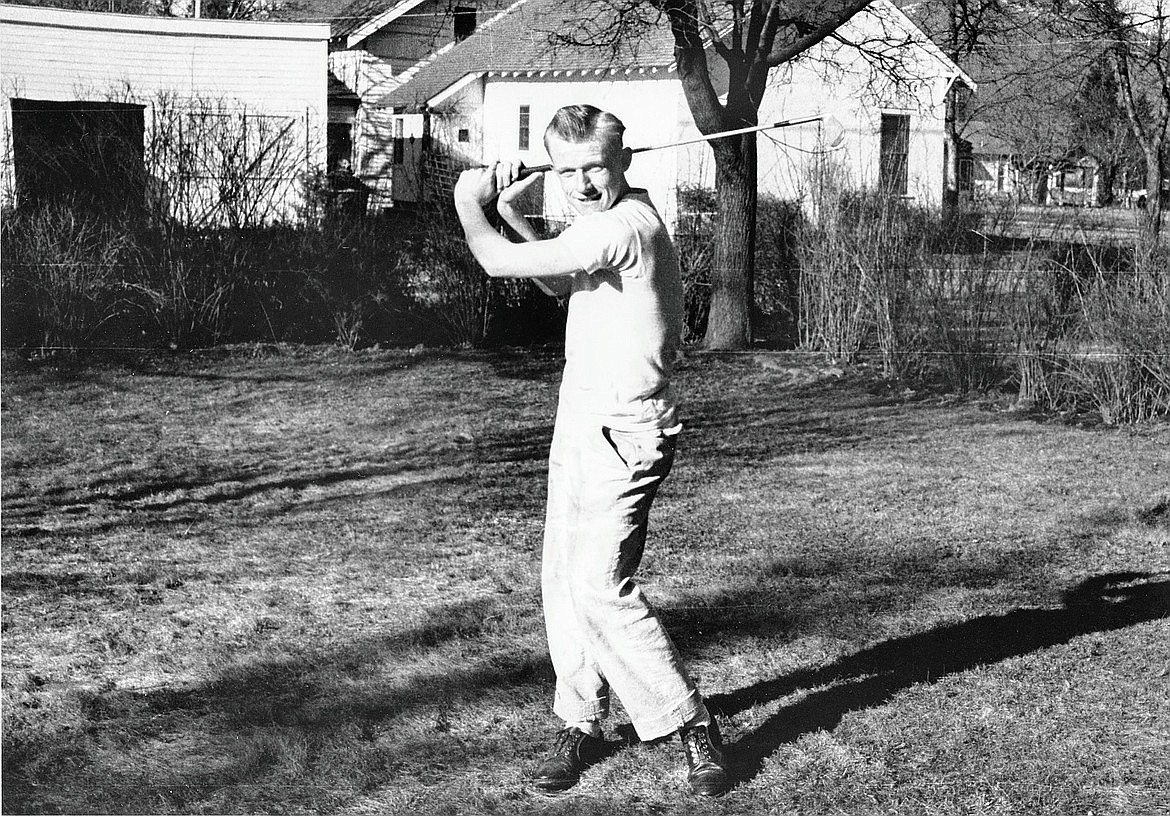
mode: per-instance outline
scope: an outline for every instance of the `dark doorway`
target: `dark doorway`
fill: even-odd
[[[63,203],[106,212],[140,209],[145,201],[146,175],[143,158],[144,142],[144,106],[126,103],[73,101],[63,102],[32,100],[15,98],[11,100],[13,147],[17,199],[20,206],[41,206],[52,203]]]

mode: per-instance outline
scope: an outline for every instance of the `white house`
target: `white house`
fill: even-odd
[[[512,0],[461,0],[456,5],[447,0],[357,0],[337,10],[329,0],[315,0],[311,5],[324,4],[319,11],[333,18],[329,48],[330,75],[361,102],[350,114],[342,91],[331,84],[330,103],[330,165],[342,158],[349,158],[374,194],[374,200],[389,206],[392,200],[390,164],[394,155],[389,147],[396,134],[402,139],[402,124],[391,121],[387,110],[373,103],[408,79],[420,63],[470,37],[481,24],[509,5]]]
[[[398,76],[401,81],[378,98],[362,99],[369,119],[381,119],[383,136],[358,145],[362,172],[391,176],[394,200],[415,201],[443,169],[500,158],[518,158],[531,165],[547,162],[541,139],[544,127],[558,106],[586,102],[613,111],[627,124],[627,144],[635,147],[669,143],[697,135],[676,71],[671,34],[662,27],[617,51],[556,44],[554,33],[573,30],[579,11],[551,0],[519,0],[498,14],[483,20],[466,40],[449,44]],[[830,172],[856,185],[882,186],[893,194],[924,203],[940,202],[944,183],[944,115],[946,96],[956,81],[974,84],[890,3],[879,0],[840,29],[842,37],[883,58],[877,61],[863,59],[857,49],[827,41],[774,74],[759,115],[761,122],[795,118],[817,113],[832,115],[846,132],[842,148],[826,153],[823,123],[772,132],[760,137],[759,181],[761,193],[789,197],[805,195]],[[633,183],[648,188],[670,221],[675,213],[679,187],[714,185],[710,148],[701,144],[691,148],[648,152],[637,155],[630,175]],[[555,216],[561,207],[555,185],[546,185],[545,212]],[[719,83],[721,62],[713,58],[710,65]],[[883,72],[878,63],[897,69]]]
[[[164,202],[173,217],[200,224],[252,224],[295,217],[306,179],[325,167],[328,25],[135,16],[0,4],[0,89],[4,93],[0,192],[6,202],[61,193],[103,197],[146,198]]]

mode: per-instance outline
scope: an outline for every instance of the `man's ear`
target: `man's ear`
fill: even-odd
[[[631,148],[627,147],[622,147],[622,153],[621,166],[623,173],[629,169],[631,165],[633,153]]]

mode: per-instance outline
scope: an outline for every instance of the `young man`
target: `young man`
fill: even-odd
[[[683,297],[677,257],[665,226],[643,190],[629,188],[625,175],[633,154],[622,145],[624,126],[615,116],[588,105],[560,108],[545,131],[545,144],[553,169],[579,217],[558,237],[540,241],[516,208],[517,198],[541,176],[535,174],[517,181],[519,165],[500,164],[463,172],[454,190],[455,204],[472,252],[491,277],[529,278],[549,294],[569,297],[564,369],[549,462],[547,510],[543,555],[542,592],[550,656],[557,676],[554,712],[565,722],[552,753],[536,771],[532,783],[543,792],[560,792],[576,784],[583,770],[605,755],[600,722],[608,713],[611,688],[621,699],[642,741],[680,733],[688,762],[688,785],[700,795],[719,795],[731,787],[716,728],[667,633],[633,577],[643,553],[650,505],[672,465],[679,425],[670,376],[682,333]],[[527,243],[513,243],[493,230],[482,209],[498,196],[497,210]]]

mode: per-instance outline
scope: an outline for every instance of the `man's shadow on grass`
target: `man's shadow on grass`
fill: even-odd
[[[751,780],[762,770],[764,760],[784,744],[796,741],[802,735],[834,727],[850,712],[885,704],[898,692],[918,684],[933,683],[946,676],[1062,644],[1082,635],[1117,630],[1170,615],[1170,582],[1150,573],[1120,572],[1091,577],[1065,593],[1061,608],[1018,609],[1001,615],[989,615],[913,635],[884,641],[820,668],[794,672],[706,699],[713,715],[732,716],[760,704],[774,702],[803,689],[817,689],[794,704],[783,707],[754,730],[726,746],[739,781]]]

